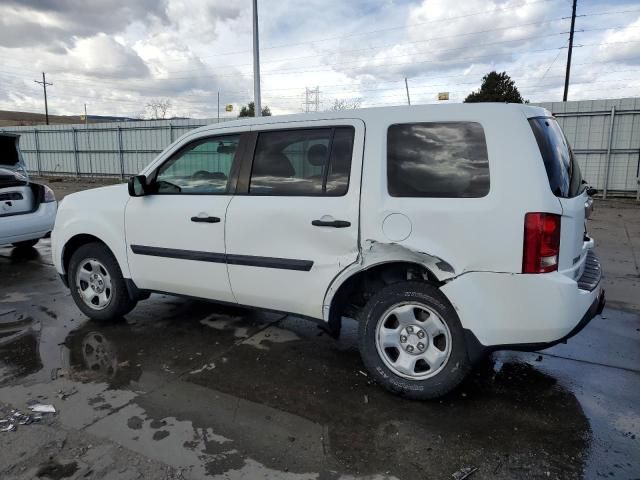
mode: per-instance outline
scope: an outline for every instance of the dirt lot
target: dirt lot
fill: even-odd
[[[411,402],[385,393],[366,376],[356,348],[355,323],[349,321],[339,342],[326,337],[314,325],[294,317],[256,312],[157,295],[142,303],[124,320],[107,324],[87,320],[77,309],[51,265],[49,242],[44,239],[35,250],[0,249],[0,410],[0,419],[15,409],[25,412],[35,402],[55,405],[56,413],[11,432],[0,432],[0,478],[28,479],[47,474],[52,478],[254,478],[317,479],[356,478],[447,479],[464,467],[478,467],[470,479],[553,478],[640,478],[640,208],[631,202],[599,202],[589,228],[604,266],[608,307],[568,344],[535,353],[501,352],[480,365],[464,384],[441,401]],[[60,198],[76,189],[98,186],[102,182],[69,180],[50,183]]]

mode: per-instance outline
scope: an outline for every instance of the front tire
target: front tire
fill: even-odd
[[[409,398],[422,400],[440,397],[453,389],[465,378],[471,367],[466,348],[463,329],[455,311],[446,298],[436,287],[425,282],[407,281],[385,286],[370,298],[360,315],[359,330],[359,347],[362,359],[369,372],[387,390]]]
[[[103,244],[95,242],[80,246],[73,254],[69,262],[68,279],[72,296],[79,309],[90,318],[101,321],[113,320],[119,318],[128,313],[134,308],[137,302],[130,298],[119,265],[110,250]]]

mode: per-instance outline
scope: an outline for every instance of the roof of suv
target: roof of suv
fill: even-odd
[[[551,116],[550,112],[544,108],[525,104],[493,103],[456,103],[454,104],[436,104],[405,106],[381,107],[356,109],[337,111],[332,111],[261,117],[245,117],[235,120],[211,124],[197,129],[197,131],[214,130],[220,127],[227,127],[261,125],[273,123],[346,118],[359,118],[365,120],[372,120],[376,117],[383,117],[389,113],[395,113],[410,109],[414,112],[422,109],[431,113],[435,111],[448,112],[467,112],[473,109],[475,114],[498,115],[506,110],[518,110],[527,118],[546,116]]]

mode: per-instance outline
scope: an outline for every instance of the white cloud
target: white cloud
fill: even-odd
[[[449,91],[452,101],[462,101],[467,94],[478,88],[483,75],[493,69],[510,73],[524,97],[533,101],[558,100],[562,92],[570,4],[563,0],[471,0],[459,3],[448,0],[355,0],[347,2],[335,0],[275,1],[259,0],[263,102],[276,114],[302,111],[305,87],[321,87],[321,104],[329,105],[332,99],[363,98],[363,106],[406,103],[404,77],[408,76],[413,103],[435,102],[437,92]],[[41,107],[41,89],[32,81],[44,70],[54,85],[50,89],[50,110],[54,113],[78,113],[86,102],[94,114],[141,114],[150,98],[171,98],[171,115],[203,117],[216,116],[217,91],[221,91],[221,105],[246,103],[252,99],[251,2],[227,0],[105,0],[97,3],[80,0],[5,0],[0,7],[0,108],[38,111]],[[640,44],[640,12],[605,16],[578,17],[570,99],[640,95],[637,48]],[[578,13],[633,10],[633,5],[595,0]]]

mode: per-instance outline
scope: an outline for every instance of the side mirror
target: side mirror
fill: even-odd
[[[139,197],[144,196],[147,192],[147,180],[146,176],[142,175],[137,175],[130,178],[128,182],[128,192],[131,197]]]
[[[591,197],[592,197],[598,193],[598,190],[596,188],[590,187],[587,190],[587,194]]]

